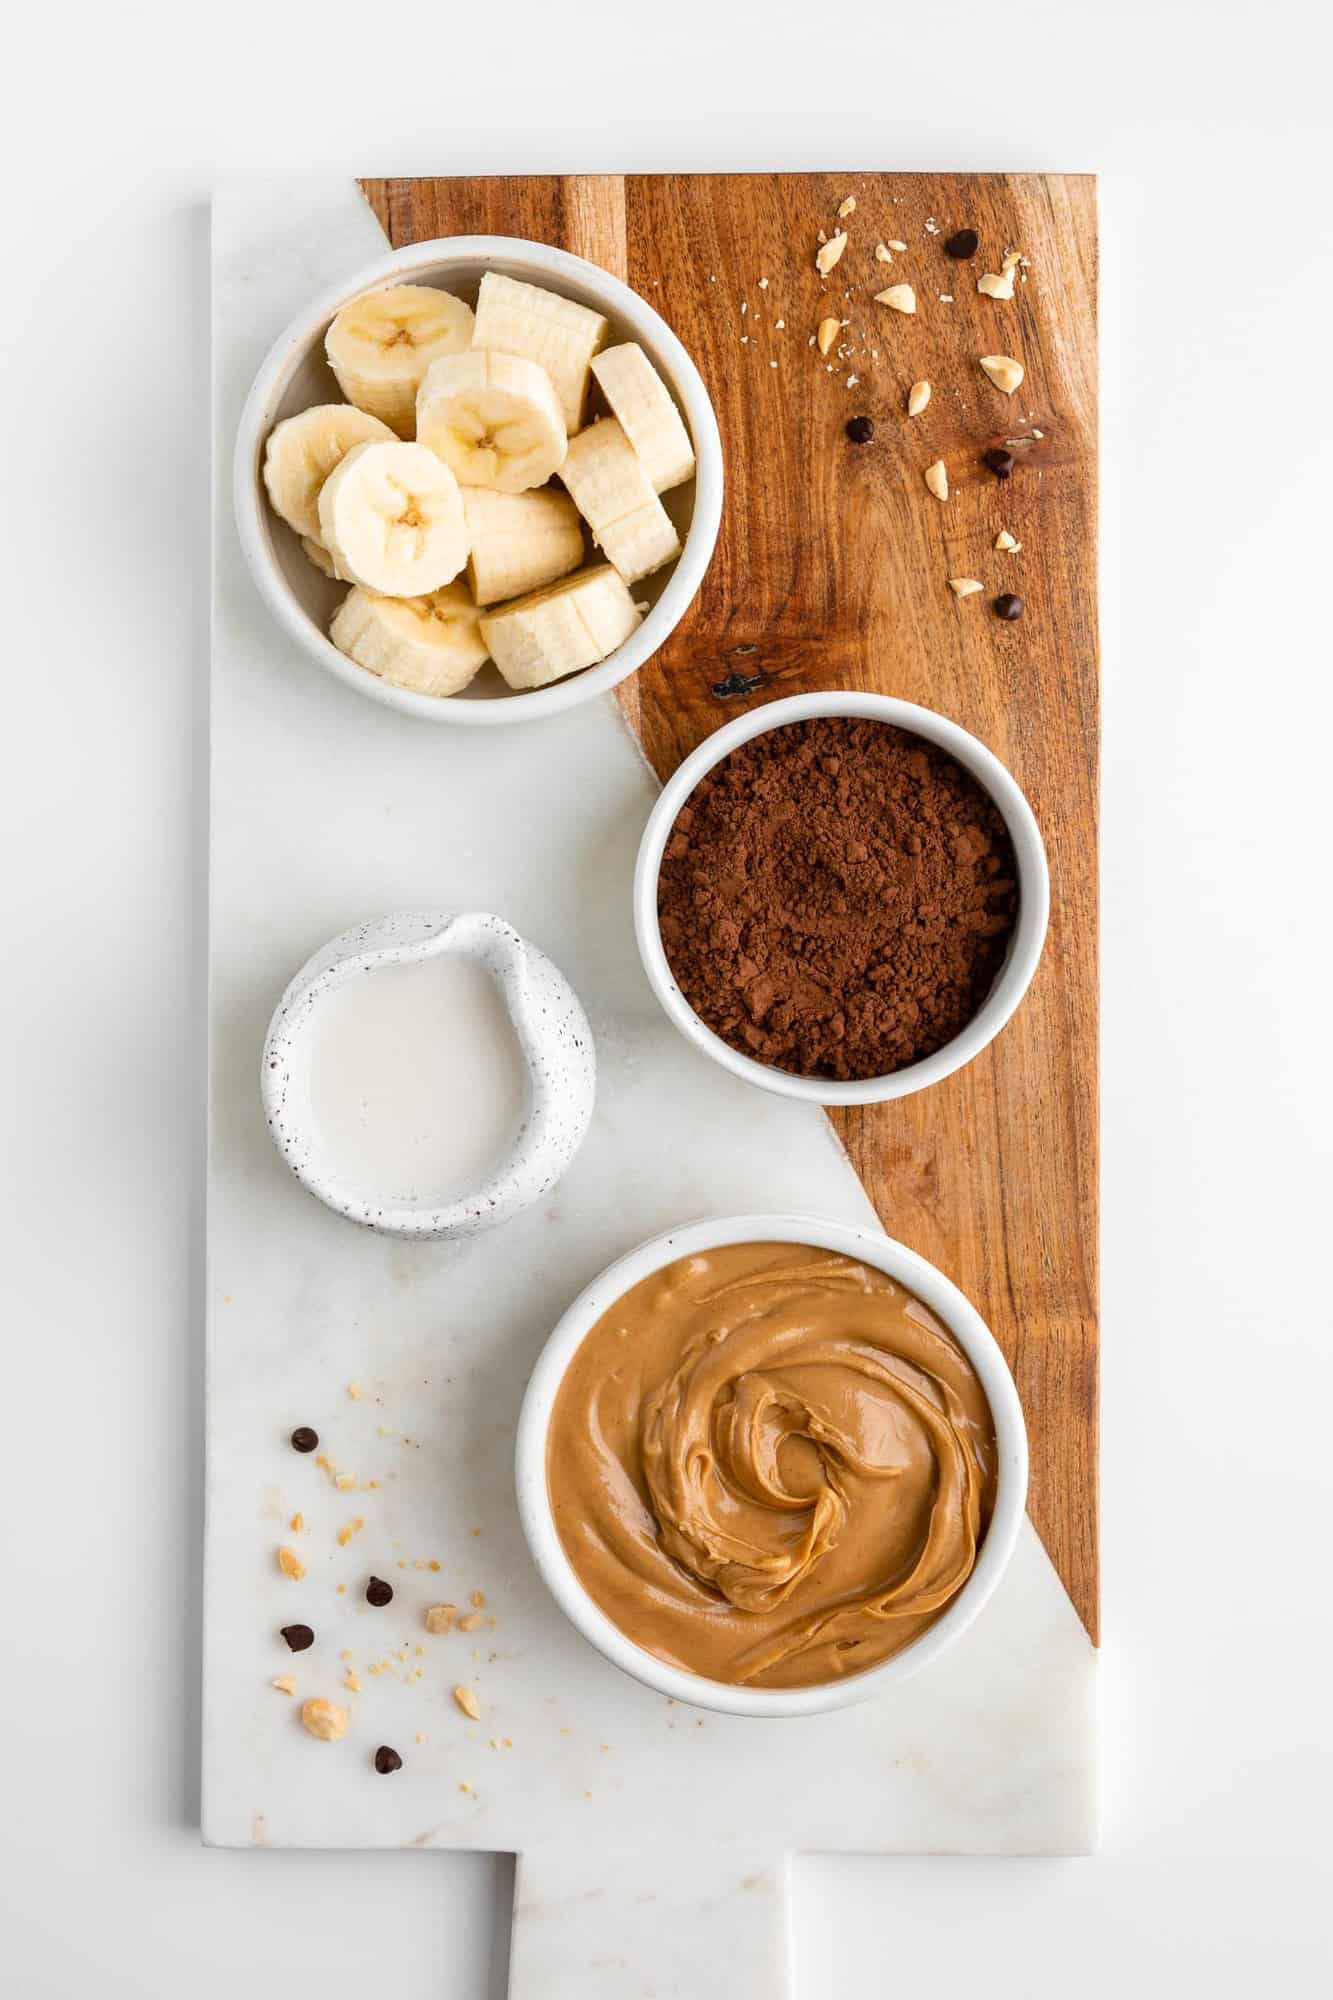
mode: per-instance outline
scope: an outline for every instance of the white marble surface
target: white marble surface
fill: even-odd
[[[526,1559],[512,1501],[512,1430],[528,1368],[561,1307],[613,1255],[671,1222],[755,1206],[867,1220],[870,1208],[820,1112],[753,1091],[710,1066],[666,1024],[641,977],[628,916],[632,860],[655,787],[611,699],[480,742],[397,717],[318,673],[272,626],[240,562],[225,496],[231,428],[254,365],[302,297],[373,253],[378,229],[350,182],[226,194],[215,206],[216,521],[212,731],[211,1134],[209,1170],[207,1543],[203,1822],[207,1840],[222,1845],[471,1847],[520,1853],[512,1991],[620,1994],[625,1957],[655,1964],[668,1934],[681,1958],[663,1992],[689,1993],[690,1936],[709,1960],[709,1910],[754,1938],[733,1960],[733,1993],[772,1994],[774,1966],[785,1966],[785,1860],[790,1851],[1082,1852],[1095,1835],[1095,1656],[1030,1525],[994,1602],[946,1660],[883,1700],[827,1717],[766,1724],[675,1708],[616,1674],[561,1620]],[[493,907],[551,955],[584,999],[598,1044],[599,1102],[584,1149],[552,1197],[499,1232],[460,1244],[377,1240],[325,1210],[291,1181],[267,1138],[256,1086],[257,1057],[272,1006],[295,967],[329,935],[385,908]],[[352,1706],[353,1730],[341,1746],[315,1744],[269,1681],[279,1672]],[[474,1636],[425,1637],[423,1606],[484,1589],[488,1623]],[[358,1490],[343,1493],[284,1441],[294,1423],[311,1423]],[[316,1647],[292,1659],[275,1630],[297,1617],[317,1629]],[[376,1743],[396,1744],[407,1768],[387,1782],[368,1768]],[[394,1606],[372,1612],[360,1594],[371,1571],[396,1584]],[[290,1539],[308,1562],[300,1584],[279,1575],[274,1550]],[[458,1680],[476,1686],[484,1721],[465,1722],[449,1692]],[[346,1648],[364,1691],[341,1694]],[[344,1549],[335,1530],[355,1515],[367,1524]]]

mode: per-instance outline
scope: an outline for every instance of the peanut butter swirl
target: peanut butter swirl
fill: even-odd
[[[548,1485],[557,1532],[585,1589],[627,1637],[664,1660],[714,1680],[771,1687],[810,1685],[860,1672],[901,1650],[933,1622],[968,1578],[993,1508],[996,1478],[995,1430],[981,1384],[965,1355],[932,1312],[891,1278],[855,1260],[804,1245],[736,1245],[680,1260],[632,1288],[592,1327],[569,1366],[556,1399],[548,1439]]]

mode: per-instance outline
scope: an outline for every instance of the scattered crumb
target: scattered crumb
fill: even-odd
[[[740,308],[741,315],[745,317],[748,313],[748,301],[742,301]]]
[[[297,1684],[293,1676],[287,1675],[275,1677],[271,1684],[275,1690],[285,1695],[290,1696],[295,1695]]]
[[[930,216],[925,223],[925,229],[928,234],[934,235],[939,233],[939,226],[934,218]]]
[[[758,280],[758,287],[762,290],[767,290],[769,286],[769,280],[765,277]]]
[[[822,243],[816,257],[816,268],[821,276],[827,276],[841,258],[847,242],[847,233],[841,230],[829,241]]]
[[[777,369],[778,363],[776,359],[770,359],[769,366],[773,369]]]
[[[428,1739],[426,1733],[418,1731],[415,1736],[415,1740],[418,1745],[426,1743]]]
[[[362,1396],[363,1392],[361,1384],[357,1381],[352,1381],[347,1386],[347,1394],[353,1400],[360,1400]]]
[[[847,378],[844,386],[849,389],[858,384],[860,378],[854,374],[850,374]]]
[[[289,1525],[290,1530],[294,1532],[300,1532],[304,1530],[305,1526],[304,1518],[302,1513],[298,1511],[294,1513],[290,1520]]]
[[[342,1684],[345,1689],[355,1692],[362,1692],[362,1683],[355,1673],[350,1668],[345,1676]]]
[[[338,1594],[343,1594],[346,1588],[345,1584],[339,1583],[336,1588]]]
[[[453,1697],[458,1707],[469,1719],[479,1720],[481,1711],[477,1696],[472,1690],[460,1684],[453,1689]]]
[[[475,1630],[481,1625],[482,1621],[480,1613],[473,1610],[458,1620],[458,1630],[465,1632],[470,1632]]]
[[[485,1606],[486,1602],[486,1598],[484,1592],[479,1589],[474,1589],[470,1594],[470,1603],[475,1607],[480,1608]]]
[[[335,1476],[334,1483],[336,1488],[341,1491],[353,1490],[356,1483],[354,1476],[347,1473],[340,1473]]]
[[[352,1539],[365,1525],[364,1517],[355,1517],[338,1531],[337,1540],[340,1546],[347,1546]]]
[[[950,294],[938,294],[940,303],[954,303],[954,295]]]
[[[513,1748],[513,1740],[507,1736],[502,1739],[504,1747],[509,1748]]]
[[[305,1566],[294,1550],[284,1546],[277,1551],[277,1560],[282,1573],[293,1580],[301,1580],[306,1574]]]
[[[785,318],[778,318],[775,323],[775,330],[785,330],[786,325]]]
[[[425,1627],[430,1634],[441,1635],[449,1632],[457,1615],[457,1607],[450,1602],[430,1606],[425,1613]]]
[[[471,1787],[469,1783],[465,1781],[460,1781],[459,1788],[460,1792],[467,1794],[471,1794]]]

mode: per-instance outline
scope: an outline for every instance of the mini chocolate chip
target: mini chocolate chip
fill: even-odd
[[[975,229],[965,228],[953,234],[945,241],[944,248],[950,257],[959,260],[967,260],[974,256],[979,246],[979,235]]]
[[[368,1604],[379,1609],[386,1606],[392,1601],[394,1593],[390,1583],[372,1575],[366,1584],[365,1595]]]
[[[1004,480],[1011,476],[1014,466],[1014,456],[1010,451],[998,446],[987,449],[983,455],[983,461],[997,479]]]
[[[374,1768],[379,1773],[385,1775],[395,1772],[402,1768],[402,1758],[396,1750],[386,1745],[380,1745],[374,1753]]]
[[[1024,601],[1020,595],[1006,592],[999,595],[994,599],[993,608],[997,616],[1006,621],[1014,621],[1022,616],[1025,608]]]
[[[282,1636],[293,1653],[301,1652],[313,1645],[315,1634],[309,1626],[302,1624],[294,1624],[280,1628]]]
[[[308,1426],[297,1427],[291,1434],[290,1441],[293,1449],[300,1453],[310,1453],[318,1448],[319,1440],[317,1432]]]
[[[855,444],[867,444],[874,436],[874,425],[872,419],[864,415],[854,417],[848,420],[845,427],[847,437]]]

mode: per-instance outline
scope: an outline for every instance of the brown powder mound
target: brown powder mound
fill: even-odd
[[[1019,905],[1015,859],[1003,817],[981,786],[949,754],[894,726],[852,718],[820,718],[771,731],[738,748],[703,778],[673,824],[659,878],[659,923],[665,954],[686,1001],[715,1034],[758,1061],[803,1076],[861,1080],[891,1073],[933,1053],[959,1033],[984,1002],[1005,955]]]

